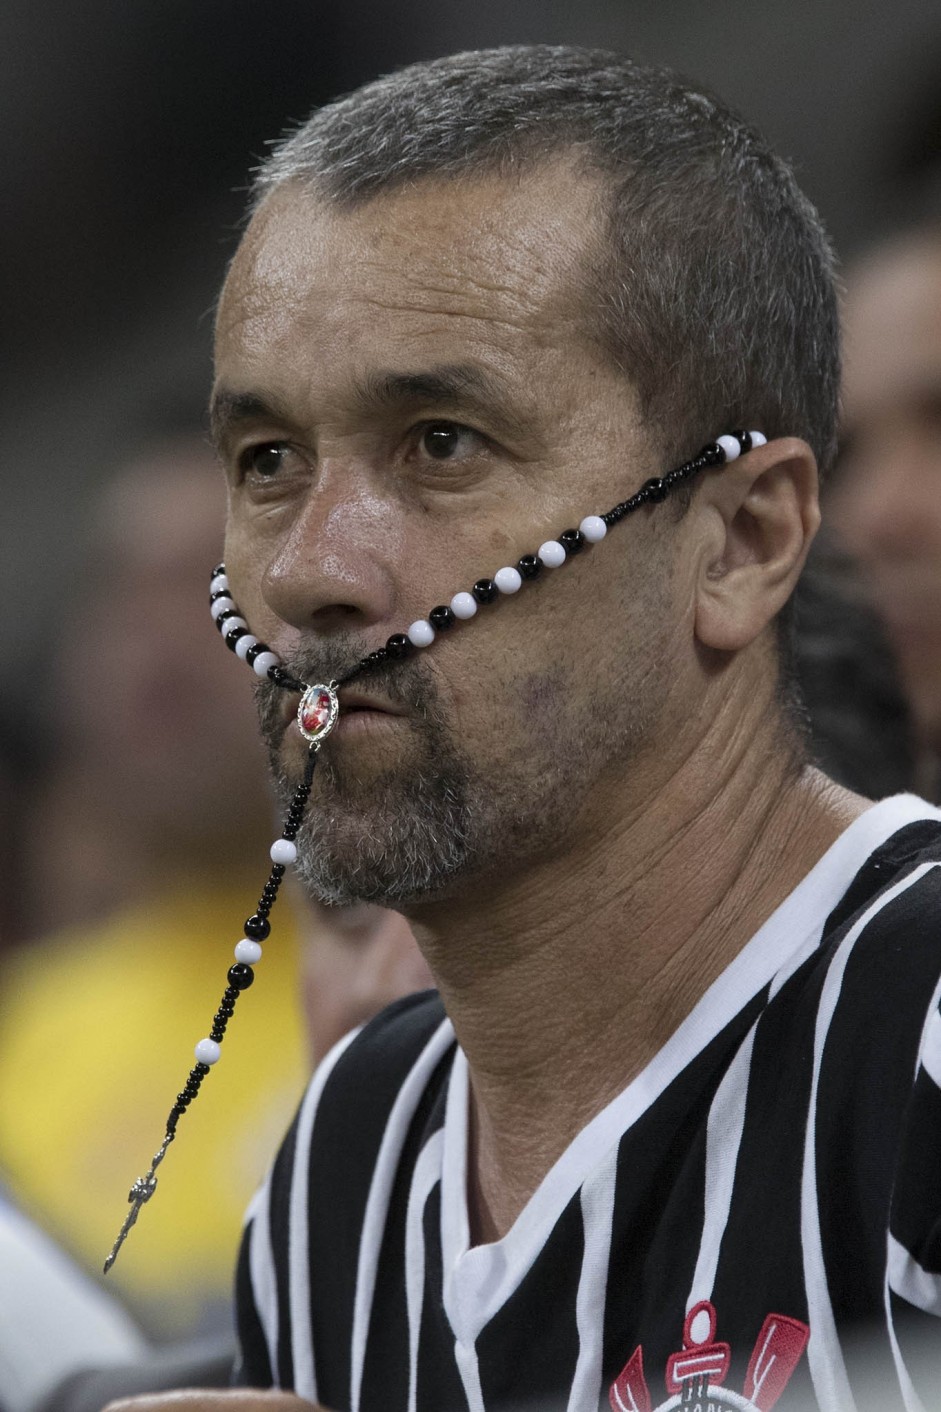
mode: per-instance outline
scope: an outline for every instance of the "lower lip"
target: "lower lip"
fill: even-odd
[[[339,739],[346,739],[387,730],[391,724],[402,719],[390,713],[376,710],[358,709],[345,711],[341,708],[335,725],[329,736]],[[291,723],[291,730],[301,737],[298,723],[295,718]]]
[[[333,733],[344,738],[350,736],[387,728],[392,723],[400,718],[383,711],[365,709],[349,710],[345,712],[341,710]]]

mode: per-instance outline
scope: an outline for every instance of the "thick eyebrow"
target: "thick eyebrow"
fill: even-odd
[[[233,430],[240,424],[262,421],[274,421],[282,423],[290,421],[285,409],[276,399],[263,397],[257,393],[233,391],[225,388],[219,388],[214,391],[210,402],[209,413],[210,432],[217,449],[222,450]]]
[[[499,431],[518,437],[525,423],[518,409],[514,411],[500,380],[474,364],[441,364],[425,370],[410,372],[386,371],[370,372],[355,381],[354,397],[364,411],[403,410],[418,406],[431,410],[439,408],[459,413],[463,410],[483,417]],[[235,428],[242,424],[264,421],[290,425],[294,420],[279,399],[251,391],[236,391],[219,386],[212,396],[209,412],[211,435],[218,449],[222,449]]]
[[[430,410],[437,408],[460,412],[465,409],[482,417],[499,430],[518,436],[522,428],[522,419],[519,410],[514,410],[501,381],[475,364],[441,364],[426,370],[411,372],[382,371],[368,374],[357,381],[357,393],[364,407],[379,409],[404,409],[419,405]]]

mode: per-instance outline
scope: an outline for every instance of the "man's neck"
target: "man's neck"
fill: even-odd
[[[468,1192],[473,1238],[478,1242],[497,1239],[508,1229],[546,1172],[582,1128],[646,1066],[725,967],[865,805],[812,770],[795,768],[793,758],[760,729],[751,740],[730,751],[720,772],[703,771],[702,760],[722,759],[721,749],[695,751],[658,792],[656,807],[617,818],[557,860],[545,860],[505,884],[481,888],[473,901],[423,910],[416,929],[469,1063],[472,1090]]]

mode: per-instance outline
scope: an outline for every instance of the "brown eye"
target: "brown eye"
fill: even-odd
[[[262,478],[270,479],[282,469],[288,448],[284,443],[269,443],[250,448],[243,456],[243,469],[254,473]]]
[[[445,460],[453,456],[460,442],[461,433],[463,429],[452,423],[439,422],[429,424],[422,433],[421,442],[422,449],[434,459]]]

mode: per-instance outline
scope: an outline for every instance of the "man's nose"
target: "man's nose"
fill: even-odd
[[[360,629],[376,623],[389,624],[395,607],[395,565],[403,538],[398,513],[390,499],[377,493],[369,478],[340,463],[324,462],[263,575],[262,590],[269,607],[283,621],[300,630],[315,628],[322,633],[344,628]]]

